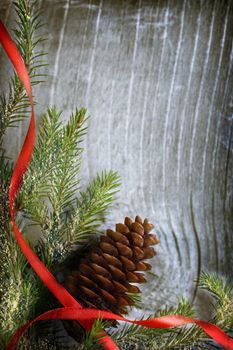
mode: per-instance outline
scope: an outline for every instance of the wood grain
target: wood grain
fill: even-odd
[[[230,277],[233,271],[232,213],[233,163],[233,106],[232,93],[233,73],[232,69],[233,59],[233,2],[213,0],[140,0],[135,1],[111,0],[43,0],[44,18],[48,40],[45,46],[49,54],[48,80],[45,86],[36,88],[38,122],[41,114],[49,106],[54,105],[64,110],[63,119],[67,120],[68,116],[76,106],[86,106],[91,116],[89,131],[86,141],[82,172],[84,185],[103,168],[119,170],[122,180],[121,191],[109,222],[121,221],[124,216],[139,214],[155,222],[161,243],[154,261],[154,274],[149,277],[150,283],[145,287],[144,302],[146,310],[174,303],[181,294],[199,300],[195,293],[197,280],[201,270],[208,270],[222,273]],[[9,154],[15,157],[22,141],[26,127],[25,123],[19,131],[15,130],[16,137],[8,136],[6,143]],[[2,0],[2,18],[11,27],[13,19],[11,0]],[[1,54],[1,81],[9,76],[10,66]]]

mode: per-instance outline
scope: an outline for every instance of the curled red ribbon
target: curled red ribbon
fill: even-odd
[[[133,321],[107,311],[83,308],[55,278],[39,259],[24,239],[15,222],[14,206],[15,200],[32,155],[33,151],[35,135],[35,120],[32,90],[28,73],[23,60],[16,46],[2,22],[0,20],[0,41],[3,47],[14,67],[28,95],[32,110],[30,123],[26,137],[21,151],[16,163],[10,183],[9,198],[9,205],[12,227],[17,241],[21,249],[31,266],[46,286],[64,307],[46,312],[26,324],[15,333],[7,347],[7,350],[14,350],[23,333],[36,321],[52,319],[57,319],[76,320],[84,327],[86,331],[90,330],[95,320],[99,318],[119,320],[136,324],[150,328],[169,328],[181,326],[191,323],[196,324],[212,338],[227,350],[233,350],[233,340],[219,328],[213,324],[204,321],[191,319],[183,316],[175,315],[166,316],[145,320]],[[120,350],[109,336],[103,331],[99,340],[105,350]]]

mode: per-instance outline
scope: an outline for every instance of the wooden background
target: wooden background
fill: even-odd
[[[232,95],[233,69],[233,1],[209,0],[65,0],[44,0],[44,22],[48,40],[45,45],[49,62],[47,83],[34,90],[38,103],[37,110],[38,123],[42,112],[53,104],[64,110],[63,117],[65,121],[76,106],[86,106],[91,116],[89,133],[85,142],[85,151],[82,171],[84,185],[103,168],[118,170],[122,180],[121,191],[109,222],[123,221],[124,216],[139,214],[155,223],[161,243],[154,261],[154,275],[150,275],[143,299],[145,309],[150,311],[154,308],[175,303],[178,296],[182,295],[194,298],[198,277],[201,270],[208,270],[223,273],[232,278],[233,266],[232,222],[233,176],[233,102]],[[24,123],[19,130],[15,129],[5,141],[10,156],[16,157],[23,139],[26,128]],[[13,5],[11,0],[1,0],[1,17],[9,27],[13,26]],[[1,83],[4,87],[11,68],[1,51]],[[195,301],[200,305],[202,299],[197,295]]]

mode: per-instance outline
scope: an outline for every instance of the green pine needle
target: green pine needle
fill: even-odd
[[[33,307],[38,299],[38,287],[32,272],[28,273],[27,262],[12,234],[5,232],[4,234],[6,238],[5,244],[0,246],[1,252],[1,268],[0,277],[1,285],[0,292],[1,296],[0,309],[0,343],[1,349],[4,349],[7,343],[14,332],[31,318],[33,314]]]
[[[82,350],[88,350],[92,349],[101,350],[104,348],[99,344],[98,339],[102,339],[104,336],[105,335],[101,332],[105,329],[108,328],[110,323],[107,321],[100,318],[99,318],[95,320],[95,321],[90,332],[86,333],[85,334],[83,342],[81,347],[79,348]]]
[[[76,202],[76,206],[71,216],[65,232],[66,240],[72,244],[85,244],[90,239],[91,235],[95,235],[97,231],[104,219],[108,210],[110,209],[112,205],[119,186],[119,175],[115,172],[111,170],[108,172],[104,170],[101,175],[97,175],[96,179],[92,181],[84,192],[81,192]]]
[[[14,5],[18,19],[16,22],[17,24],[17,28],[14,32],[15,36],[15,41],[20,52],[28,69],[28,70],[32,85],[35,85],[41,82],[41,77],[46,76],[39,73],[41,68],[45,66],[44,62],[40,58],[44,56],[44,52],[37,51],[37,47],[45,40],[44,37],[35,35],[42,25],[40,19],[41,10],[37,9],[36,1],[33,2],[29,0],[18,0]],[[15,72],[9,86],[9,91],[8,95],[4,93],[0,97],[0,147],[1,147],[4,135],[8,127],[14,126],[28,115],[30,111],[30,106],[27,95],[16,73]]]
[[[133,349],[142,348],[142,346],[149,350],[156,350],[175,349],[178,345],[180,350],[183,345],[190,346],[198,337],[197,333],[200,331],[195,326],[191,327],[187,327],[168,329],[153,329],[147,328],[137,325],[130,325],[126,324],[124,327],[114,334],[112,335],[117,342],[121,349],[126,349],[131,346]],[[176,309],[167,308],[161,311],[154,315],[152,315],[148,318],[164,316],[171,314],[181,315],[189,317],[194,317],[195,313],[193,308],[190,303],[183,298],[178,301],[178,305]]]
[[[23,214],[33,222],[40,225],[41,229],[41,239],[39,248],[42,259],[47,266],[51,266],[52,262],[60,257],[63,257],[66,252],[66,247],[69,242],[65,242],[64,231],[66,228],[66,216],[74,203],[79,183],[78,175],[80,168],[82,149],[80,145],[86,132],[86,127],[84,127],[87,118],[85,109],[76,110],[71,116],[69,121],[66,125],[62,125],[61,118],[61,112],[58,112],[53,106],[43,118],[37,143],[35,147],[32,159],[27,172],[25,176],[18,200],[18,210],[23,212]]]
[[[202,272],[199,282],[199,287],[202,289],[207,291],[213,297],[215,301],[214,306],[215,314],[212,321],[222,328],[226,330],[231,330],[232,332],[233,326],[233,283],[227,280],[223,277],[221,277],[214,273]]]
[[[79,145],[87,128],[82,127],[86,120],[86,109],[77,110],[73,113],[68,124],[64,127],[60,119],[61,113],[54,108],[49,109],[47,114],[43,116],[42,123],[38,137],[37,143],[34,149],[33,156],[23,182],[19,197],[19,210],[23,210],[26,215],[31,217],[31,219],[42,226],[46,226],[45,221],[45,215],[47,210],[43,209],[46,205],[46,198],[50,200],[49,209],[61,216],[72,203],[79,181],[77,174],[79,170],[82,150]]]

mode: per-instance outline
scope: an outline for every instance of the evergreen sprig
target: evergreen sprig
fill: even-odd
[[[47,264],[51,265],[54,261],[63,260],[67,253],[72,242],[68,241],[64,233],[66,230],[66,217],[74,202],[80,180],[77,175],[78,175],[80,168],[82,149],[80,145],[87,129],[84,126],[87,118],[85,109],[76,110],[71,116],[67,125],[61,128],[59,135],[56,139],[56,150],[53,156],[56,156],[53,169],[50,173],[49,192],[47,192],[50,208],[46,208],[47,216],[42,218],[43,220],[42,228],[41,247],[43,252],[44,262],[47,258]]]
[[[199,287],[204,290],[205,290],[212,296],[214,300],[214,304],[213,306],[214,310],[214,314],[212,322],[216,324],[227,331],[231,331],[232,333],[233,327],[233,283],[224,278],[219,276],[215,273],[202,272],[199,282]]]
[[[38,290],[38,286],[32,273],[27,268],[27,264],[26,260],[14,238],[12,235],[8,235],[8,239],[1,246],[1,257],[2,261],[0,278],[1,282],[0,322],[0,348],[4,349],[7,343],[16,330],[29,320],[33,316],[34,308],[39,296]]]
[[[90,332],[86,333],[85,334],[82,344],[80,347],[80,350],[89,350],[91,349],[102,350],[103,348],[99,342],[98,343],[98,339],[102,339],[103,338],[105,334],[104,334],[103,330],[109,327],[110,323],[110,322],[107,321],[100,318],[99,318],[95,320],[95,321]]]
[[[37,144],[35,147],[32,160],[25,175],[18,202],[18,210],[22,212],[28,218],[41,227],[41,239],[39,247],[42,255],[43,261],[50,267],[56,256],[62,256],[65,252],[63,247],[68,244],[64,242],[65,218],[74,201],[75,195],[77,191],[79,182],[78,174],[80,167],[82,149],[80,144],[86,131],[85,123],[87,118],[85,109],[76,110],[71,116],[68,123],[63,126],[61,122],[61,113],[54,107],[49,109],[47,114],[43,117]]]
[[[61,216],[72,202],[72,198],[75,194],[79,180],[77,176],[80,164],[80,158],[82,149],[79,145],[86,130],[83,126],[87,118],[85,109],[76,110],[71,116],[69,123],[63,126],[60,118],[62,114],[53,107],[43,117],[37,143],[34,149],[33,156],[28,169],[24,177],[23,184],[21,188],[18,203],[18,210],[23,210],[24,214],[29,217],[43,228],[47,226],[45,216],[48,212],[47,207],[52,211],[56,212],[58,216]]]
[[[140,349],[140,344],[146,346],[147,349],[158,349],[162,350],[169,349],[174,349],[177,344],[180,345],[188,341],[189,344],[192,343],[193,339],[196,339],[197,328],[195,327],[187,328],[189,327],[184,327],[181,329],[174,328],[169,330],[165,329],[152,329],[143,327],[139,325],[131,325],[126,324],[119,332],[116,332],[113,336],[122,349],[127,348],[127,346],[135,347],[139,345]],[[159,317],[171,314],[181,315],[189,317],[195,317],[195,311],[191,304],[182,297],[178,302],[177,309],[166,308],[151,316],[149,318]]]
[[[107,210],[111,207],[119,186],[119,175],[113,171],[104,171],[89,184],[86,190],[77,194],[80,180],[78,175],[80,168],[82,149],[80,145],[86,132],[85,124],[87,117],[85,109],[76,110],[71,116],[67,124],[63,125],[61,121],[61,114],[54,106],[43,116],[40,130],[32,159],[27,172],[24,177],[16,208],[33,223],[38,224],[41,229],[41,238],[37,248],[44,262],[47,266],[51,267],[54,261],[63,261],[74,245],[80,245],[86,242],[90,235],[95,235],[106,215]]]
[[[108,173],[105,169],[101,174],[96,177],[87,187],[86,191],[80,192],[80,194],[76,201],[75,209],[69,219],[69,225],[68,225],[65,233],[67,241],[73,244],[85,244],[90,237],[90,235],[96,234],[101,224],[104,220],[108,210],[111,208],[120,184],[119,181],[119,175],[115,172],[111,170]]]
[[[16,44],[28,69],[28,70],[32,85],[38,84],[44,80],[40,79],[46,75],[39,73],[40,68],[44,67],[45,63],[40,59],[47,53],[37,50],[38,45],[42,43],[45,39],[42,35],[37,36],[36,34],[38,30],[42,25],[40,18],[41,11],[36,4],[36,1],[32,2],[28,0],[18,0],[14,5],[18,19],[17,22],[17,29],[14,31]],[[15,72],[9,85],[8,94],[4,93],[0,96],[0,148],[2,145],[3,137],[8,127],[15,126],[18,122],[26,117],[30,111],[30,106],[27,95],[16,73]]]

